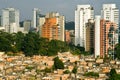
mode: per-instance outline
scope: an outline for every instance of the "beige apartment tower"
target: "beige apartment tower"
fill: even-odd
[[[94,50],[94,20],[93,19],[89,19],[88,22],[87,24],[86,22],[86,51],[90,51],[90,52]]]

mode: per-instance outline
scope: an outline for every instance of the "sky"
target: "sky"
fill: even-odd
[[[95,13],[95,15],[100,15],[101,11],[100,10],[102,9],[102,5],[105,4],[115,3],[120,10],[120,0],[0,0],[0,13],[1,15],[1,10],[4,8],[12,7],[13,8],[19,9],[20,13],[20,19],[21,21],[24,20],[32,19],[33,14],[32,10],[33,12],[33,8],[39,8],[41,10],[41,14],[45,14],[49,12],[58,12],[62,15],[64,15],[67,21],[74,21],[74,16],[75,10],[77,6],[77,5],[84,4],[89,4],[94,7]]]

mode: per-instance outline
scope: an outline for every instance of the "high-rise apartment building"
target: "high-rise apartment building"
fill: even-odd
[[[115,46],[117,43],[116,42],[118,38],[117,34],[119,33],[116,32],[117,28],[117,24],[112,22],[108,20],[101,19],[100,16],[96,16],[95,19],[95,57],[99,56],[100,57],[104,58],[105,56],[109,56],[114,57],[114,52],[115,54],[114,50]]]
[[[118,28],[117,30],[119,31],[119,9],[116,7],[116,4],[103,4],[103,8],[101,12],[101,15],[103,19],[108,20],[117,24],[117,28]],[[118,43],[118,38],[117,41],[116,43]],[[117,33],[117,35],[118,35],[118,34]]]
[[[97,15],[96,17],[95,15],[95,50],[94,51],[95,57],[100,56],[100,24],[101,16]]]
[[[54,39],[64,41],[64,20],[65,22],[64,17],[65,16],[61,16],[59,13],[55,12],[50,12],[52,13],[47,13],[45,17],[45,23],[43,18],[43,20],[44,24],[42,25],[40,29],[41,35],[39,36],[47,38],[50,40]]]
[[[94,20],[93,19],[89,19],[88,22],[87,24],[86,22],[86,51],[94,52],[94,32],[95,34],[94,29]]]
[[[40,14],[40,9],[36,8],[34,8],[33,13],[33,28],[35,28],[39,26],[39,22]]]
[[[58,32],[59,26],[58,28],[56,21],[57,23],[57,19],[55,18],[46,18],[45,24],[42,26],[42,28],[41,32],[42,30],[41,34],[42,32],[41,37],[48,38],[50,40],[54,39],[57,40],[58,38],[59,33]]]
[[[6,8],[2,10],[2,26],[5,27],[5,30],[6,32],[10,32],[11,33],[17,32],[17,29],[19,27],[19,10],[13,8]],[[11,30],[11,29],[13,29]],[[14,26],[14,27],[13,27]],[[12,32],[11,32],[12,31]]]
[[[102,57],[109,56],[114,57],[114,52],[115,54],[114,50],[115,46],[117,43],[116,42],[118,38],[117,34],[119,33],[116,32],[117,28],[117,24],[112,22],[108,20],[101,20],[100,23],[100,57]]]
[[[29,32],[29,31],[31,27],[31,20],[25,20],[23,23],[24,30],[25,32]]]
[[[75,44],[76,46],[79,45],[82,47],[84,47],[86,51],[86,32],[85,29],[86,31],[86,26],[85,25],[88,21],[88,19],[93,19],[94,17],[94,11],[92,6],[88,5],[78,5],[76,10],[75,11]]]
[[[40,36],[42,34],[42,30],[41,32],[42,28],[43,24],[44,26],[45,21],[45,17],[43,16],[44,17],[40,17],[39,20],[39,27],[38,28],[39,34]]]
[[[112,22],[115,22],[118,26],[119,24],[119,10],[116,6],[116,4],[103,4],[103,8],[101,12],[101,15],[103,19],[108,20]]]

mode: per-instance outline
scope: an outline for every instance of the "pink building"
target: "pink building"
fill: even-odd
[[[71,42],[70,33],[67,29],[65,32],[65,40],[68,44],[69,43]]]
[[[112,57],[114,53],[114,49],[116,42],[115,42],[117,38],[116,34],[117,26],[116,24],[107,20],[101,20],[100,23],[100,57],[105,57],[105,54],[107,57],[109,53]]]

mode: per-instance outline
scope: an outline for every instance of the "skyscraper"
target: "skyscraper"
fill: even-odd
[[[61,15],[57,12],[50,12],[52,13],[47,13],[45,17],[45,22],[44,22],[44,18],[43,20],[44,24],[41,26],[40,25],[41,29],[40,27],[41,31],[40,29],[41,35],[39,36],[47,38],[50,40],[54,39],[64,41],[64,20],[65,22],[64,16]]]
[[[114,58],[114,52],[115,54],[114,50],[116,43],[117,39],[118,39],[116,35],[117,33],[116,34],[117,24],[112,22],[108,20],[101,19],[100,16],[96,16],[95,19],[95,57],[99,57],[97,56],[104,58],[106,56],[110,56]]]
[[[76,10],[75,11],[75,44],[76,46],[79,45],[82,47],[84,47],[86,51],[86,30],[85,32],[86,26],[85,25],[88,21],[88,19],[93,19],[94,17],[94,11],[92,6],[88,5],[78,5]]]
[[[118,28],[117,30],[119,30],[119,14],[119,10],[116,6],[116,4],[103,4],[103,9],[101,11],[101,15],[103,19],[108,20],[117,24],[117,28]],[[118,38],[116,42],[117,44],[118,42]],[[118,37],[118,34],[117,35]]]
[[[33,28],[34,28],[38,27],[39,23],[40,13],[40,9],[36,8],[34,8],[33,13]]]
[[[99,15],[95,16],[95,47],[94,54],[95,52],[95,57],[100,56],[100,24],[101,16],[97,16]]]
[[[103,4],[103,8],[101,12],[101,15],[103,19],[108,20],[112,22],[115,22],[118,26],[119,24],[119,10],[116,6],[116,4]]]
[[[23,23],[24,30],[25,32],[29,32],[29,31],[31,27],[31,20],[25,20]]]
[[[5,30],[6,32],[10,32],[10,33],[17,32],[17,29],[19,27],[19,10],[13,8],[6,8],[2,10],[2,26],[5,27]],[[13,32],[10,32],[10,31],[13,31]],[[14,27],[12,27],[14,25]],[[12,30],[10,30],[11,28]],[[11,27],[12,27],[12,28]]]
[[[89,19],[88,22],[87,24],[86,22],[86,51],[90,51],[92,54],[94,51],[94,20],[93,19]]]

